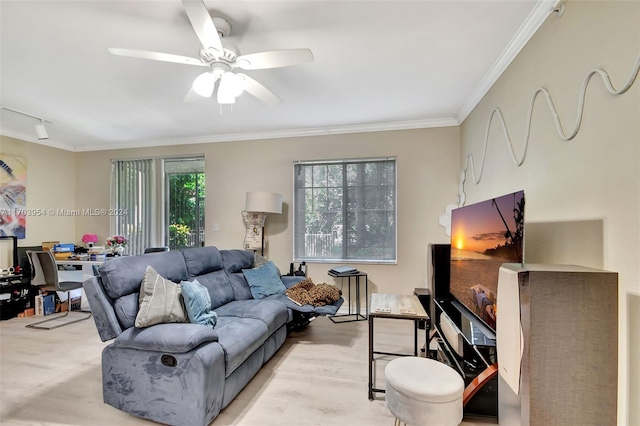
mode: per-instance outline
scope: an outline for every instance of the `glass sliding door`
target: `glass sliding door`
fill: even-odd
[[[164,159],[165,210],[164,214],[165,220],[165,243],[172,250],[190,247],[197,247],[204,246],[205,188],[204,157],[192,158]]]

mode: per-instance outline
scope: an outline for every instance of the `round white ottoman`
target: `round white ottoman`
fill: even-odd
[[[385,394],[387,407],[397,420],[413,426],[430,425],[438,426],[459,425],[463,417],[463,402],[464,382],[461,376],[452,368],[435,360],[417,357],[405,357],[392,360],[385,368]]]

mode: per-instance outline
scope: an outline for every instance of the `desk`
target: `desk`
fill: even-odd
[[[373,392],[379,392],[384,393],[385,389],[378,389],[374,387],[373,376],[374,354],[379,354],[397,356],[418,356],[418,334],[419,324],[422,320],[428,322],[430,319],[419,300],[415,295],[406,295],[384,294],[373,293],[371,296],[370,309],[368,314],[369,336],[369,372],[368,395],[369,400],[373,400]],[[374,351],[374,318],[386,318],[408,320],[414,320],[414,354],[407,354]],[[428,341],[429,328],[427,323],[425,337],[426,341]],[[411,313],[402,313],[406,309],[412,309]]]
[[[94,266],[98,266],[104,263],[104,261],[76,260],[70,260],[56,259],[55,262],[57,265],[82,266],[82,274],[81,278],[70,277],[65,278],[63,273],[67,271],[58,271],[59,278],[64,280],[75,281],[79,279],[83,281],[95,275],[93,268]],[[81,310],[90,312],[90,308],[84,289],[79,289],[70,291],[70,297],[74,298],[80,295],[81,297]],[[74,271],[69,271],[73,273]],[[60,294],[58,294],[59,298]]]
[[[329,316],[330,320],[335,323],[341,323],[366,320],[365,316],[361,314],[360,295],[360,278],[365,277],[365,313],[368,308],[368,277],[366,273],[359,271],[355,273],[346,273],[340,274],[329,272],[329,276],[336,278],[348,278],[348,314],[342,314]],[[356,308],[355,313],[351,314],[351,278],[355,278]],[[348,317],[352,317],[355,316],[355,319],[342,320],[336,321],[335,318]]]

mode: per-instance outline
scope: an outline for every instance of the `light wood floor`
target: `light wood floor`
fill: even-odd
[[[333,324],[328,318],[318,318],[302,331],[292,333],[283,346],[236,398],[215,420],[211,425],[334,425],[392,426],[394,419],[385,407],[384,394],[377,394],[374,402],[367,399],[368,370],[367,366],[368,330],[367,321]],[[140,419],[110,407],[102,402],[100,358],[102,348],[107,344],[100,341],[92,319],[49,331],[24,328],[35,319],[31,317],[0,321],[0,425],[151,425],[155,423]],[[411,352],[413,348],[412,321],[376,320],[376,350],[396,352]],[[376,361],[377,387],[384,387],[383,368],[390,358]],[[477,424],[465,420],[464,425]]]

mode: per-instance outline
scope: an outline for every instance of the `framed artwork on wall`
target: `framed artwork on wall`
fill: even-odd
[[[14,236],[20,239],[25,239],[27,209],[26,211],[26,158],[10,154],[0,154],[0,236]]]

